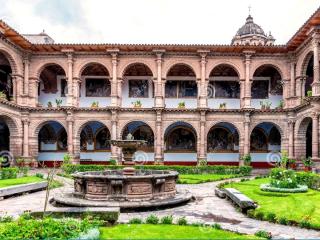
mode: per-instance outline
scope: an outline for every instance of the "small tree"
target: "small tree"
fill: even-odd
[[[250,166],[251,164],[251,159],[252,161],[251,156],[250,154],[246,154],[242,156],[241,159],[243,162],[245,166]]]

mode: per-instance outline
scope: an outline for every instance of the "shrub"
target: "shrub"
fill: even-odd
[[[1,217],[0,215],[0,223],[8,223],[13,221],[13,217],[8,215],[5,215]]]
[[[177,224],[180,225],[187,225],[188,223],[185,217],[182,217],[178,219]]]
[[[266,220],[270,222],[275,223],[276,221],[276,214],[272,213],[267,213],[266,216]]]
[[[63,156],[63,164],[71,164],[72,157],[70,156],[72,155],[66,154]]]
[[[13,179],[17,178],[19,169],[15,167],[10,167],[6,168],[1,168],[0,171],[0,179]]]
[[[255,218],[259,220],[263,220],[264,218],[264,213],[262,212],[256,212],[255,214]]]
[[[250,166],[251,162],[252,158],[251,160],[251,155],[250,154],[246,154],[242,156],[241,159],[243,161],[245,166]]]
[[[218,230],[222,229],[221,225],[217,223],[214,223],[212,226],[213,228]]]
[[[255,235],[255,236],[263,238],[270,239],[272,238],[272,234],[269,232],[267,232],[263,230],[260,230],[256,232]]]
[[[305,220],[303,220],[299,223],[299,227],[304,228],[310,229],[311,227],[311,223],[304,219]]]
[[[247,216],[250,218],[254,218],[255,216],[255,210],[253,209],[249,209],[247,212]]]
[[[159,218],[156,216],[152,214],[148,216],[146,220],[146,223],[149,224],[158,224],[159,222]]]
[[[129,224],[142,224],[143,222],[141,218],[133,218],[129,220]]]
[[[220,165],[214,166],[195,166],[197,167],[191,166],[176,166],[154,165],[141,165],[139,166],[135,166],[136,169],[162,170],[173,170],[178,172],[181,174],[200,174],[204,173],[221,174],[231,174],[248,175],[252,172],[252,167],[248,166],[224,166]],[[122,169],[124,166],[114,165],[91,165],[71,164],[67,164],[62,166],[65,173],[70,174],[77,172],[94,171],[101,171],[107,169]]]
[[[19,170],[19,174],[20,174],[25,177],[28,176],[29,168],[30,167],[20,167]]]
[[[288,220],[286,218],[282,217],[278,219],[278,223],[284,225],[288,225]]]
[[[114,159],[110,159],[109,162],[110,165],[117,165],[117,161]]]
[[[43,178],[42,179],[44,178],[44,174],[40,173],[36,173],[36,175],[35,176],[39,178]]]
[[[315,189],[319,189],[320,187],[320,175],[310,172],[297,172],[296,175],[297,181],[299,184],[308,186],[310,188]]]
[[[270,176],[271,180],[270,183],[271,187],[282,188],[297,188],[298,184],[295,171],[281,168],[275,168],[271,170]]]
[[[173,218],[171,214],[170,216],[166,216],[162,217],[160,222],[162,223],[160,224],[172,224],[173,222]]]

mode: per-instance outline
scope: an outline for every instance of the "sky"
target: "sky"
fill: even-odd
[[[317,9],[320,5],[319,0],[0,0],[0,18],[20,33],[39,33],[43,30],[53,38],[56,43],[164,43],[187,44],[229,44],[237,31],[244,23],[249,13],[249,6],[255,23],[261,26],[266,33],[270,31],[276,39],[276,44],[285,44],[303,24]]]

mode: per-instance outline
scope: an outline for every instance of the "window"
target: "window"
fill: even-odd
[[[211,81],[210,84],[213,88],[214,89],[213,94],[209,97],[216,98],[240,98],[240,87],[238,82],[236,81]]]
[[[148,89],[149,91],[148,84],[148,80],[129,80],[129,97],[132,98],[139,98],[137,97],[144,98],[148,98]]]
[[[269,86],[269,81],[267,80],[254,80],[252,83],[251,94],[253,99],[264,99],[268,98]]]
[[[172,98],[193,98],[197,97],[197,85],[195,81],[167,81],[165,88],[165,97]]]
[[[86,97],[109,97],[111,93],[111,86],[109,80],[104,78],[87,78],[86,81]]]

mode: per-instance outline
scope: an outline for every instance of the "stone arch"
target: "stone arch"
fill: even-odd
[[[275,126],[279,132],[281,136],[281,140],[282,142],[284,138],[285,140],[285,132],[279,124],[273,121],[268,120],[264,121],[266,120],[260,120],[262,121],[255,122],[255,124],[250,127],[249,135],[250,133],[250,136],[254,128],[260,124],[265,123],[269,123]]]
[[[296,64],[296,68],[295,72],[297,77],[302,76],[303,76],[303,72],[305,68],[304,68],[306,65],[306,59],[311,55],[313,55],[313,49],[311,44],[305,49],[304,49],[302,53],[298,56]]]
[[[225,65],[233,69],[237,74],[239,79],[242,79],[243,77],[241,73],[243,71],[241,71],[239,66],[232,62],[228,61],[220,61],[216,63],[214,63],[214,64],[210,66],[210,70],[209,68],[209,66],[206,74],[206,78],[208,79],[213,71],[218,67],[224,65]]]
[[[238,129],[234,124],[225,121],[221,121],[212,125],[208,131],[206,135],[207,143],[207,149],[209,152],[209,146],[213,144],[209,144],[209,138],[212,138],[212,136],[210,136],[210,132],[211,133],[217,129],[221,129],[221,131],[224,131],[228,133],[228,135],[232,134],[232,139],[233,143],[237,143],[239,145],[237,145],[239,148],[240,144],[240,133]],[[229,147],[223,146],[221,146],[223,147],[223,150],[231,150],[227,148]],[[235,131],[233,134],[232,130],[236,130]],[[235,151],[233,145],[233,150],[231,151]],[[219,142],[221,142],[222,138]],[[229,139],[226,140],[229,141]],[[236,150],[239,151],[239,150],[240,149]]]
[[[149,61],[145,61],[145,60],[140,59],[137,61],[131,61],[122,66],[119,72],[121,74],[119,75],[122,79],[123,78],[126,71],[132,66],[136,64],[140,64],[144,65],[148,67],[152,74],[152,77],[155,78],[156,78],[156,71],[154,67],[152,67]]]
[[[296,122],[295,131],[295,145],[294,143],[295,149],[295,156],[298,158],[306,157],[307,153],[307,148],[310,147],[312,152],[312,150],[311,146],[307,146],[307,131],[310,126],[312,131],[312,117],[308,116],[304,116]]]
[[[191,65],[193,64],[182,62],[177,62],[170,65],[170,66],[166,68],[165,74],[165,78],[167,78],[169,73],[174,67],[179,66],[179,65],[184,66],[191,69],[193,73],[195,78],[197,78],[197,72],[195,70],[194,66]]]
[[[76,76],[79,78],[83,77],[82,76],[83,71],[88,67],[91,65],[97,64],[95,65],[100,65],[105,68],[108,74],[108,75],[105,76],[110,76],[110,71],[106,65],[101,62],[97,61],[91,61],[89,60],[85,62],[80,65],[79,70],[77,72]]]
[[[306,76],[307,68],[307,67],[309,63],[309,62],[313,56],[313,54],[314,56],[313,51],[309,51],[304,57],[302,62],[300,74],[302,76]]]
[[[275,69],[279,74],[281,78],[281,80],[285,79],[285,74],[286,72],[284,68],[277,63],[273,62],[260,62],[258,63],[252,67],[250,79],[253,79],[256,72],[259,68],[264,66],[269,67],[271,67]]]
[[[34,130],[34,137],[38,138],[39,133],[42,127],[51,122],[55,122],[59,123],[67,132],[67,127],[65,123],[57,119],[52,119],[54,120],[44,120],[37,124],[37,125]]]
[[[3,120],[1,121],[5,122],[9,129],[10,134],[11,138],[13,136],[21,136],[22,134],[22,132],[18,130],[22,128],[21,124],[18,124],[16,120],[8,115],[4,114],[5,113],[0,113],[0,121]]]
[[[60,61],[49,61],[47,62],[43,64],[42,64],[35,69],[35,77],[38,79],[40,79],[40,76],[42,72],[46,67],[56,65],[62,68],[67,78],[67,75],[68,71],[66,66]]]
[[[0,52],[6,57],[10,64],[10,66],[12,70],[12,74],[22,74],[22,67],[19,67],[18,60],[16,54],[15,54],[11,51],[2,47],[0,47]]]
[[[75,131],[74,129],[75,135],[75,139],[78,139],[80,142],[80,135],[83,129],[89,124],[93,122],[97,122],[105,126],[109,131],[111,133],[110,129],[111,129],[106,123],[100,120],[96,119],[89,119],[83,122],[79,125],[79,123],[76,127],[75,125]]]

